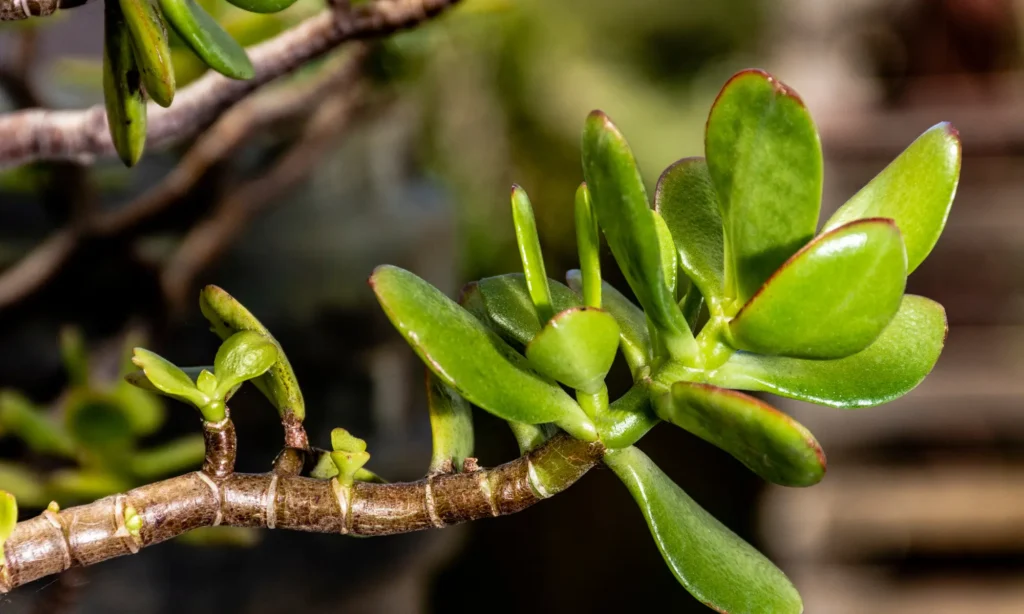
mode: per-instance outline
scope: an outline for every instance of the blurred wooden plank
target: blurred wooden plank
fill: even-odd
[[[907,580],[888,576],[878,569],[834,566],[801,566],[786,568],[805,599],[805,612],[816,614],[927,614],[1019,614],[1024,611],[1024,583],[1018,578],[1000,578],[996,579],[959,574],[951,574],[916,580]]]
[[[840,466],[830,473],[822,483],[811,489],[772,488],[767,493],[762,507],[765,538],[772,552],[788,560],[813,561],[849,560],[878,555],[901,555],[911,550],[918,554],[970,553],[1012,553],[1024,551],[1024,464],[977,463],[973,465],[942,464],[907,467],[872,467]]]

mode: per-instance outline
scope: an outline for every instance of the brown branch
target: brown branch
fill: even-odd
[[[324,101],[306,126],[301,137],[281,157],[268,172],[234,190],[215,207],[211,216],[191,228],[161,273],[161,286],[172,312],[181,312],[188,303],[196,277],[212,263],[241,233],[253,217],[306,177],[316,167],[316,163],[336,141],[337,136],[346,129],[365,91],[363,87],[357,86],[343,94]]]
[[[229,417],[219,422],[203,421],[205,447],[206,453],[202,471],[216,479],[221,479],[231,474],[234,470],[237,453],[237,441],[235,427]]]
[[[5,565],[0,571],[0,591],[7,592],[20,585],[45,576],[131,553],[197,528],[219,525],[372,536],[410,532],[518,512],[569,487],[600,460],[605,450],[600,443],[581,442],[563,434],[525,456],[490,470],[430,476],[416,482],[392,484],[356,483],[348,488],[337,481],[273,474],[232,474],[218,480],[203,472],[194,472],[58,512],[44,511],[42,515],[19,523],[4,546]],[[125,510],[131,507],[142,519],[142,528],[135,536],[125,528]]]
[[[58,8],[62,8],[62,4],[60,0],[0,0],[0,22],[22,20],[32,17],[43,17],[51,15],[56,12]]]
[[[455,4],[460,0],[379,0],[350,8],[342,6],[327,9],[272,39],[248,50],[257,75],[249,81],[236,81],[212,72],[180,91],[169,110],[150,104],[148,142],[150,148],[162,148],[189,138],[205,129],[227,108],[256,89],[350,40],[379,37],[418,25]],[[19,165],[36,159],[70,159],[89,162],[97,156],[114,155],[102,104],[84,111],[27,110],[0,117],[0,168]]]

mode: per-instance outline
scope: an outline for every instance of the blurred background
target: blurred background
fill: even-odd
[[[1024,364],[1023,216],[1018,205],[1024,195],[1024,0],[465,0],[458,9],[421,29],[327,58],[259,96],[258,103],[283,109],[268,122],[243,103],[205,133],[207,145],[152,152],[131,172],[112,161],[40,163],[0,173],[0,486],[17,493],[24,514],[35,514],[53,498],[66,506],[196,467],[203,455],[195,413],[117,384],[129,346],[143,344],[181,364],[209,364],[218,344],[196,307],[199,287],[214,282],[241,299],[280,339],[304,387],[312,442],[326,447],[331,427],[344,426],[370,442],[371,468],[391,480],[418,479],[426,468],[431,447],[421,365],[384,318],[365,282],[376,263],[408,267],[454,296],[466,281],[519,268],[507,199],[511,182],[525,186],[534,200],[549,274],[556,279],[576,265],[571,199],[581,177],[578,140],[584,117],[593,107],[605,110],[628,136],[651,189],[661,170],[680,157],[703,154],[703,123],[717,90],[738,68],[766,68],[800,93],[818,123],[826,159],[823,219],[933,123],[951,120],[964,138],[961,186],[945,234],[907,289],[945,304],[951,322],[947,347],[933,374],[914,393],[885,407],[847,412],[772,399],[815,432],[830,458],[825,482],[807,490],[768,488],[729,455],[678,429],[660,425],[640,445],[700,504],[779,563],[801,590],[809,614],[1024,612]],[[610,473],[598,468],[565,494],[511,517],[438,531],[368,540],[278,532],[212,531],[27,586],[0,601],[5,612],[265,613],[302,610],[345,613],[707,611],[682,589],[664,566],[630,497]],[[100,102],[101,4],[95,2],[57,17],[0,27],[0,111],[35,106],[79,108]],[[281,442],[276,414],[259,394],[247,389],[234,404],[242,471],[266,471]],[[303,0],[279,16],[245,15],[219,0],[203,1],[240,41],[253,44],[321,9],[318,0]],[[504,424],[477,411],[477,453],[486,466],[516,457],[516,444]],[[32,418],[47,412],[63,422],[74,441],[32,439]],[[180,50],[179,83],[198,77],[200,64]],[[620,371],[612,391],[626,389],[629,374]],[[292,92],[299,104],[278,104]]]

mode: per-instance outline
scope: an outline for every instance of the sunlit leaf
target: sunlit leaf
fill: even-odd
[[[175,398],[200,408],[205,406],[210,402],[210,398],[199,391],[195,383],[178,367],[157,354],[144,348],[135,348],[133,354],[133,363],[141,369],[152,386],[161,393]]]
[[[809,358],[841,358],[863,350],[879,336],[899,309],[906,282],[904,247],[898,230],[890,219],[869,219],[852,222],[818,237],[784,264],[749,301],[729,324],[731,340],[735,347],[762,354]]]
[[[432,454],[429,470],[436,473],[450,467],[453,471],[462,471],[464,460],[473,455],[474,435],[472,417],[472,409],[469,403],[450,387],[428,371],[427,378],[427,394],[432,436]]]
[[[507,274],[482,279],[472,284],[463,292],[464,296],[470,288],[479,291],[488,317],[500,336],[508,341],[524,347],[540,332],[541,327],[528,291],[524,276],[520,274]],[[547,283],[551,291],[552,304],[556,312],[583,305],[580,297],[564,285],[548,278]]]
[[[593,394],[599,390],[615,358],[619,339],[619,328],[614,317],[607,312],[596,308],[579,307],[562,311],[549,321],[526,348],[526,356],[532,366],[541,373],[574,389]]]
[[[613,315],[619,325],[620,335],[619,339],[621,350],[635,378],[643,368],[649,365],[652,358],[650,336],[645,315],[642,310],[607,282],[602,282],[602,302],[604,309]],[[578,292],[582,289],[580,270],[570,270],[567,274],[567,280],[571,288]]]
[[[214,371],[217,383],[216,396],[222,398],[242,383],[263,375],[278,359],[279,355],[276,344],[265,336],[253,331],[241,331],[233,335],[223,342],[216,355],[214,363]]]

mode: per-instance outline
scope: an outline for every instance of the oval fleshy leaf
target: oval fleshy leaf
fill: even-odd
[[[779,268],[729,324],[729,334],[734,347],[761,354],[823,359],[849,356],[866,348],[879,336],[898,311],[906,284],[905,253],[899,231],[891,219],[869,219],[852,222],[819,236]]]
[[[391,266],[380,266],[373,273],[371,284],[386,314],[401,334],[435,374],[472,403],[504,419],[533,424],[554,422],[578,439],[591,440],[596,439],[596,428],[571,397],[557,385],[533,371],[524,357],[516,352],[487,327],[431,285],[410,272]]]
[[[130,384],[145,391],[162,394],[162,391],[155,387],[148,379],[143,371],[141,369],[129,372],[124,375],[124,380]],[[203,371],[213,372],[214,366],[196,366],[194,367],[182,367],[180,368],[195,384]],[[242,384],[230,389],[223,399],[226,402],[230,400]]]
[[[513,186],[511,199],[513,219],[517,242],[528,290],[540,323],[547,323],[555,314],[552,304],[551,293],[549,289],[535,218],[531,203],[525,190],[518,186]]]
[[[607,282],[602,282],[603,308],[615,318],[619,326],[620,335],[619,340],[621,349],[635,379],[643,368],[649,365],[652,358],[650,335],[645,315],[642,310]],[[572,290],[579,292],[582,288],[582,280],[580,271],[575,269],[567,272],[567,280]]]
[[[472,285],[482,298],[484,308],[489,318],[502,338],[525,347],[540,332],[541,327],[529,293],[524,275],[520,274],[507,274],[482,279]],[[552,303],[557,313],[582,304],[579,296],[563,284],[548,278],[547,283],[551,291]],[[467,297],[467,292],[463,291],[463,297]]]
[[[960,172],[962,150],[959,134],[951,124],[945,122],[934,126],[919,137],[878,175],[847,202],[824,224],[823,232],[857,219],[876,217],[892,218],[901,231],[907,252],[907,273],[914,271],[931,251],[942,232],[955,196]]]
[[[462,471],[465,459],[473,455],[474,443],[474,436],[471,405],[457,393],[457,392],[427,370],[427,396],[433,444],[433,448],[429,471],[433,473],[443,472]]]
[[[737,308],[748,300],[774,271],[814,235],[818,219],[822,189],[823,163],[818,131],[801,99],[789,88],[764,71],[746,70],[735,75],[724,86],[713,106],[707,122],[705,147],[708,169],[716,190],[722,215],[725,247],[725,291]]]
[[[629,146],[617,128],[605,114],[595,110],[587,119],[583,136],[583,170],[599,221],[613,254],[635,295],[660,334],[665,346],[674,358],[686,359],[696,355],[696,342],[667,284],[660,254],[658,233],[640,174]]]
[[[833,360],[811,360],[767,356],[738,352],[711,375],[711,383],[730,388],[761,391],[837,408],[854,408],[875,406],[894,400],[915,388],[933,368],[943,348],[947,329],[945,312],[941,305],[929,299],[906,294],[897,314],[876,341],[863,351],[845,358]]]
[[[214,372],[216,376],[216,396],[221,399],[244,382],[263,375],[278,359],[278,352],[276,344],[268,338],[254,331],[241,331],[233,335],[223,342],[216,355],[214,363]]]
[[[539,372],[574,389],[593,394],[600,390],[605,378],[613,363],[618,346],[619,328],[614,317],[608,312],[595,308],[577,307],[560,312],[542,329],[526,348],[525,354],[531,365]]]
[[[103,91],[109,132],[116,152],[126,166],[132,167],[140,160],[144,150],[147,132],[147,110],[145,93],[143,89],[140,70],[136,60],[130,33],[119,3],[113,0],[104,4]]]
[[[801,598],[785,574],[768,559],[703,509],[666,475],[641,450],[632,447],[608,453],[603,460],[627,487],[643,514],[665,562],[677,579],[695,598],[716,611],[734,614],[754,613],[799,614],[803,609]]]
[[[600,242],[598,222],[589,190],[585,183],[580,185],[576,193],[574,207],[577,243],[581,274],[581,288],[576,291],[583,296],[585,306],[601,308]]]
[[[201,408],[209,404],[211,398],[199,391],[195,383],[178,367],[157,354],[143,348],[134,348],[132,362],[143,371],[147,379],[158,392]]]
[[[716,193],[704,158],[685,158],[670,166],[661,176],[658,182],[655,197],[655,208],[665,221],[673,237],[680,265],[708,302],[710,308],[716,315],[721,314],[721,302],[724,292],[724,244],[721,214]]]
[[[818,483],[824,476],[826,469],[825,455],[815,438],[808,430],[790,417],[764,402],[743,393],[710,385],[679,381],[663,393],[654,395],[654,409],[660,418],[682,428],[723,449],[767,481],[786,486],[808,486]]]
[[[273,363],[268,372],[251,381],[275,407],[283,418],[291,416],[301,422],[305,416],[305,407],[301,389],[291,365],[280,344],[259,320],[233,297],[221,288],[211,285],[205,287],[200,295],[200,310],[211,324],[211,329],[220,339],[225,340],[240,331],[253,331],[267,338],[277,347],[277,361]]]
[[[169,23],[192,50],[212,69],[230,78],[244,80],[253,78],[255,70],[243,47],[238,43],[194,0],[160,0],[160,6]]]
[[[159,105],[165,107],[171,106],[175,91],[175,77],[166,25],[156,0],[120,0],[119,3],[133,41],[133,47],[147,95]]]
[[[288,8],[294,4],[297,0],[228,0],[229,3],[248,12],[263,14],[280,12]]]

